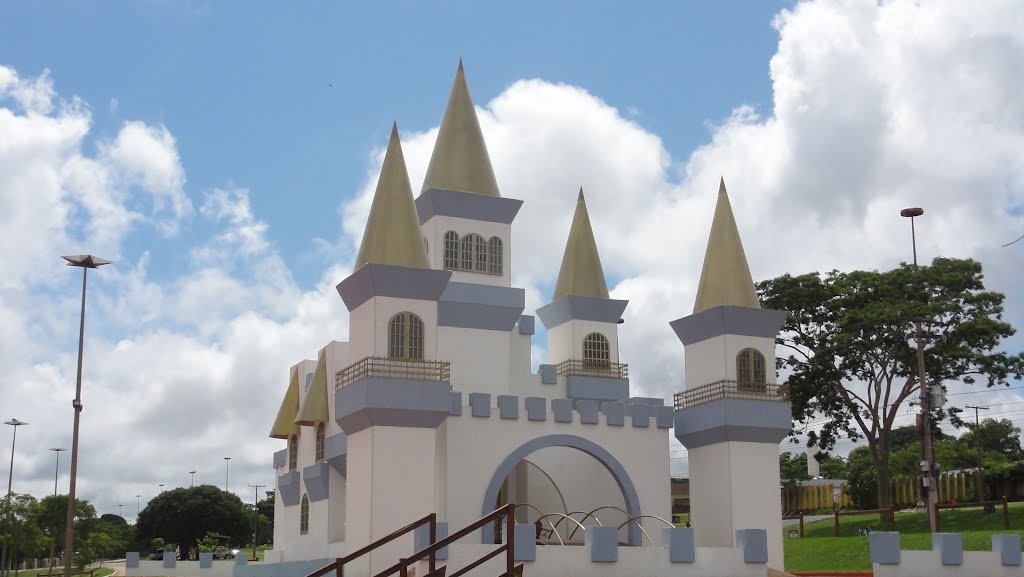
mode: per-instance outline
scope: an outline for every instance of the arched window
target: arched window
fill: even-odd
[[[755,349],[751,348],[747,348],[740,351],[736,358],[736,379],[739,386],[749,388],[754,386],[765,385],[766,381],[766,373],[765,356]]]
[[[293,471],[297,469],[298,453],[298,436],[293,434],[289,437],[288,454],[288,465],[289,471]]]
[[[389,357],[403,359],[423,359],[424,353],[424,325],[422,320],[414,314],[409,312],[403,312],[393,316],[389,323]]]
[[[583,363],[585,368],[602,369],[606,369],[610,368],[610,348],[608,339],[601,333],[594,332],[587,335],[584,340],[583,345]]]
[[[300,508],[300,534],[307,534],[309,531],[309,507],[310,507],[308,495],[304,494],[302,497]]]
[[[473,234],[466,234],[461,241],[461,257],[460,269],[468,271],[487,272],[487,243],[481,235]]]
[[[500,238],[496,237],[490,237],[488,244],[488,272],[492,274],[502,275],[502,242]]]
[[[444,242],[443,268],[447,270],[459,270],[459,237],[457,233],[453,231],[449,231],[445,233]]]
[[[318,423],[316,431],[315,456],[315,462],[319,463],[323,461],[325,457],[325,423]]]

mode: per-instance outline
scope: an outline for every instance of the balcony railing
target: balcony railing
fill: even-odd
[[[674,408],[677,410],[725,398],[785,402],[789,401],[789,390],[787,385],[744,382],[729,380],[721,380],[674,394]]]
[[[400,359],[374,356],[365,358],[341,370],[336,373],[336,388],[340,389],[360,380],[373,377],[437,381],[446,383],[450,383],[450,361],[432,361],[409,359]]]
[[[561,362],[556,367],[556,373],[561,376],[585,376],[611,378],[628,378],[628,364],[624,363],[617,363],[601,361],[572,359]]]

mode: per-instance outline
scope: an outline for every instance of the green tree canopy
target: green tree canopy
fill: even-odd
[[[1024,449],[1021,445],[1021,429],[1013,425],[1012,421],[1005,419],[984,419],[977,428],[972,424],[968,425],[969,429],[961,438],[969,447],[977,447],[980,443],[983,453],[1004,455],[1008,461],[1019,461],[1024,460]]]
[[[807,480],[811,477],[807,472],[807,457],[805,453],[795,454],[784,452],[779,454],[781,480],[784,484],[793,485],[800,481]]]
[[[201,485],[188,488],[179,488],[164,492],[153,498],[140,513],[137,524],[138,538],[146,541],[159,538],[178,544],[184,557],[196,548],[200,538],[212,531],[228,536],[232,543],[246,543],[251,531],[251,513],[237,496],[212,485]]]
[[[816,417],[825,417],[823,428],[809,433],[809,442],[827,451],[839,438],[866,439],[875,472],[879,507],[887,507],[891,504],[889,458],[894,420],[920,391],[916,367],[914,320],[921,320],[926,337],[925,362],[927,380],[933,384],[959,380],[970,385],[978,380],[989,387],[1009,385],[1008,380],[1024,376],[1024,354],[1013,355],[997,350],[1002,340],[1016,332],[1010,324],[1002,320],[1004,295],[984,290],[981,264],[972,260],[936,258],[930,266],[914,267],[904,264],[890,271],[831,272],[827,274],[784,275],[758,284],[761,303],[767,308],[791,312],[777,342],[788,353],[778,361],[787,376],[795,421],[804,422]]]

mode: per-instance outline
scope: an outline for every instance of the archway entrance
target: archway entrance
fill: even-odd
[[[587,456],[590,462],[596,461],[610,477],[619,493],[613,500],[622,505],[626,515],[633,517],[641,515],[638,494],[624,467],[604,448],[585,438],[573,435],[549,435],[531,440],[514,450],[499,464],[488,485],[481,509],[481,517],[493,511],[502,496],[503,487],[508,490],[508,480],[519,468],[519,475],[529,475],[529,468],[520,464],[536,453],[529,461],[551,462],[559,452],[546,450],[554,448],[574,449],[577,456],[580,451]],[[555,489],[560,498],[570,499],[574,474],[571,468],[560,471],[557,477],[563,479]],[[626,544],[637,546],[641,544],[641,532],[637,523],[631,523],[624,528]],[[483,531],[483,543],[494,543],[494,532],[492,527],[485,527]],[[592,475],[593,471],[580,466],[580,471],[574,475],[582,481],[585,475]],[[550,481],[554,478],[550,474],[552,467],[548,466],[545,475]],[[566,514],[573,511],[549,511]],[[564,507],[569,507],[567,500]],[[594,507],[608,504],[603,503]]]

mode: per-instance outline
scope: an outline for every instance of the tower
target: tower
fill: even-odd
[[[775,338],[788,313],[760,307],[723,179],[720,188],[696,297],[693,313],[670,323],[685,348],[685,391],[675,396],[674,436],[687,448],[690,468],[691,510],[694,521],[696,546],[733,547],[738,529],[763,529],[767,533],[769,566],[783,568],[782,538],[778,523],[781,516],[778,445],[791,428],[791,410],[787,397],[777,384],[775,366]]]
[[[558,375],[566,377],[567,398],[575,400],[587,399],[599,402],[623,401],[629,397],[626,365],[619,362],[617,326],[628,301],[610,299],[582,187],[579,194],[557,281],[551,302],[537,310],[537,314],[548,330],[548,358]]]
[[[452,272],[430,269],[422,239],[397,128],[393,128],[355,265],[356,270],[336,287],[350,313],[349,365],[335,374],[335,419],[347,436],[346,521],[345,539],[352,551],[390,533],[411,520],[435,511],[435,471],[437,464],[437,428],[445,419],[449,406],[448,363],[437,357],[438,302]],[[368,560],[373,574],[411,547],[411,535],[373,552]],[[415,482],[409,482],[409,472],[415,472]]]

